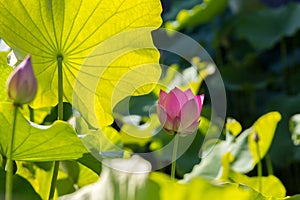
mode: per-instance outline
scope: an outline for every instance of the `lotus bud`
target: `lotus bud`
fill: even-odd
[[[195,96],[190,89],[189,89],[184,92],[177,88],[173,88],[169,93],[167,93],[161,90],[160,93],[158,102],[157,113],[160,121],[162,125],[164,131],[171,134],[190,134],[196,131],[199,125],[199,119],[202,108],[204,97],[204,95]]]
[[[30,54],[15,68],[15,69],[9,77],[7,83],[7,91],[9,99],[11,99],[15,105],[21,105],[29,103],[33,100],[36,94],[37,90],[37,82],[33,71]]]

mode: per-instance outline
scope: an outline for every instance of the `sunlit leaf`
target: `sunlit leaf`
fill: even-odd
[[[95,183],[99,178],[99,175],[98,175],[88,168],[74,161],[62,161],[60,165],[60,170],[58,175],[57,186],[58,195],[60,196],[73,192],[78,188],[80,188],[89,184]]]
[[[189,173],[185,174],[183,182],[187,182],[191,181],[194,177],[202,177],[211,180],[216,179],[221,177],[223,172],[222,161],[224,154],[228,153],[232,154],[234,159],[231,163],[230,168],[238,172],[246,173],[253,169],[259,160],[257,156],[256,146],[252,146],[256,144],[254,144],[253,135],[256,131],[259,135],[260,139],[259,143],[260,153],[261,159],[265,156],[269,148],[273,138],[277,124],[282,116],[277,112],[271,112],[260,117],[253,125],[253,126],[240,133],[238,137],[235,137],[231,134],[227,133],[225,141],[213,141],[214,145],[210,152],[204,152],[206,156],[203,158],[199,164],[194,166],[193,170]]]
[[[49,195],[51,182],[48,180],[51,180],[52,176],[52,170],[53,162],[42,162],[36,163],[25,161],[17,161],[17,174],[21,176],[27,180],[32,186],[42,199],[47,199]]]
[[[84,119],[80,117],[79,116],[76,120],[76,124],[75,126],[77,131],[81,138],[82,143],[89,149],[91,154],[96,158],[99,160],[104,158],[107,157],[112,158],[117,157],[121,157],[123,156],[123,152],[121,138],[120,134],[114,128],[110,127],[106,127],[100,130],[90,129],[88,125]]]
[[[186,27],[191,27],[199,25],[206,23],[211,20],[212,20],[212,18],[224,11],[227,5],[228,1],[229,0],[204,0],[203,3],[199,4],[195,6],[191,9],[190,10],[186,10],[184,9],[179,12],[176,18],[176,21],[167,22],[165,27],[171,29],[176,30],[180,30]]]
[[[277,112],[272,112],[265,115],[260,118],[254,123],[252,132],[249,136],[249,149],[253,157],[255,163],[256,163],[265,156],[269,149],[273,139],[276,130],[277,124],[281,119],[281,115]],[[258,145],[260,153],[260,158],[258,158],[257,149],[257,145],[255,141],[254,140],[254,134],[258,134],[258,140],[259,138]]]
[[[10,74],[13,70],[13,68],[7,65],[1,65],[0,63],[0,75],[1,73],[0,80],[0,101],[7,101],[8,99],[7,93],[6,86],[7,79]]]
[[[222,199],[226,200],[237,199],[249,199],[250,195],[249,191],[243,190],[238,188],[233,185],[219,186],[213,184],[203,179],[199,178],[194,179],[192,182],[186,184],[182,184],[174,182],[168,177],[166,175],[158,173],[150,173],[150,179],[160,186],[159,195],[160,193],[160,199],[163,200],[171,199],[178,200],[185,200],[183,199],[195,200],[202,199],[200,200]]]
[[[236,137],[242,130],[241,124],[238,121],[234,120],[236,119],[228,118],[226,124],[226,130],[229,131],[232,135]]]
[[[7,58],[8,52],[1,52],[0,50],[0,65],[7,65]]]
[[[76,159],[82,156],[83,153],[87,152],[74,130],[68,123],[61,121],[56,121],[52,126],[42,126],[30,124],[18,110],[12,156],[14,160],[48,161],[57,160]],[[0,150],[3,155],[7,156],[7,152],[8,140],[12,125],[13,117],[13,106],[9,103],[0,103],[0,121],[2,122],[0,125]]]
[[[111,109],[121,99],[132,94],[143,94],[149,92],[160,76],[160,68],[158,64],[159,54],[152,42],[150,32],[161,24],[161,6],[159,0],[150,1],[146,0],[133,1],[129,0],[102,0],[90,1],[86,0],[72,1],[57,0],[51,1],[44,0],[40,1],[36,0],[30,1],[21,0],[16,2],[0,0],[0,35],[10,47],[18,51],[17,55],[31,54],[35,73],[39,84],[37,96],[32,104],[33,108],[57,105],[58,67],[58,59],[62,58],[64,101],[72,102],[73,88],[76,80],[77,88],[74,94],[80,111],[85,112],[84,116],[96,127],[98,122],[102,126],[112,123]],[[94,113],[94,98],[96,102],[97,113]],[[112,102],[113,95],[117,95]],[[92,119],[96,115],[98,120]],[[82,75],[78,74],[80,69]],[[87,62],[86,58],[91,58]]]
[[[229,176],[229,178],[233,181],[242,185],[245,185],[250,187],[258,192],[260,192],[263,196],[268,197],[275,197],[280,198],[285,197],[286,193],[286,190],[284,186],[278,178],[272,175],[265,177],[260,177],[262,178],[256,177],[249,177],[240,173],[235,172],[231,170]],[[259,191],[259,181],[261,181],[262,189],[263,190]]]

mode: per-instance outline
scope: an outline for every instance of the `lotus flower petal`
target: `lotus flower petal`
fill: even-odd
[[[13,100],[14,104],[21,105],[26,104],[32,101],[34,98],[36,94],[37,90],[37,83],[32,67],[31,60],[30,56],[27,56],[16,68],[13,73],[12,73],[8,79],[7,84],[7,89],[8,97],[12,100]]]
[[[175,93],[170,92],[165,98],[165,100],[163,106],[164,107],[166,112],[170,117],[173,121],[179,115],[181,108],[178,97],[175,94]]]
[[[180,117],[181,123],[181,129],[183,129],[190,126],[192,123],[199,120],[198,110],[198,106],[196,100],[194,99],[190,99],[192,100],[187,101],[182,108]]]
[[[198,115],[200,116],[202,110],[202,106],[204,101],[204,94],[198,96],[196,96],[196,98],[198,105]]]
[[[160,90],[160,92],[159,96],[160,96],[158,104],[161,105],[163,105],[163,101],[164,102],[167,95],[167,93],[162,90]]]
[[[191,89],[187,89],[184,93],[186,96],[188,100],[194,99],[195,97]]]
[[[195,96],[190,89],[189,89],[184,92],[179,89],[175,87],[169,93],[163,92],[165,91],[160,91],[160,97],[159,97],[157,110],[158,116],[164,130],[168,133],[174,134],[175,133],[184,134],[188,134],[192,133],[196,131],[199,125],[199,119],[202,108],[204,97],[204,95]]]
[[[180,103],[180,107],[181,107],[188,101],[188,97],[187,96],[184,92],[179,89],[175,87],[170,93],[172,93],[176,96],[179,103]]]
[[[200,121],[198,120],[194,122],[188,127],[187,127],[180,132],[182,134],[190,134],[195,132],[198,128]]]

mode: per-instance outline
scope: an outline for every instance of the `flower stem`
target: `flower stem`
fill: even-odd
[[[174,181],[175,179],[176,163],[177,156],[177,152],[179,140],[179,134],[175,133],[174,142],[173,151],[172,158],[171,173],[171,180]]]
[[[11,132],[9,139],[8,149],[7,156],[7,164],[6,183],[6,187],[5,196],[5,200],[12,200],[13,184],[13,163],[12,154],[14,138],[16,123],[17,120],[16,119],[17,115],[18,107],[17,105],[14,105],[14,113]]]
[[[58,57],[57,55],[58,67],[58,120],[63,120],[63,93],[64,95],[63,86],[63,79],[62,66],[62,62],[63,58],[60,54]],[[49,196],[49,200],[52,200],[54,197],[56,184],[58,172],[59,170],[59,161],[55,161],[54,164],[53,172],[52,176],[51,185]]]
[[[256,147],[257,155],[259,160],[257,165],[257,169],[258,183],[258,189],[261,194],[262,188],[262,165],[260,151],[258,141],[256,143]]]

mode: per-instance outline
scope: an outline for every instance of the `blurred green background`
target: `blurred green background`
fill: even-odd
[[[226,88],[227,98],[227,116],[237,119],[242,125],[243,129],[247,128],[261,115],[270,111],[279,111],[283,117],[279,124],[269,154],[274,170],[274,174],[281,180],[286,187],[288,195],[300,193],[300,148],[296,146],[297,140],[293,141],[290,129],[290,118],[300,112],[300,66],[300,0],[254,0],[250,1],[240,0],[208,0],[204,1],[194,0],[162,0],[163,10],[164,27],[182,32],[200,43],[209,53],[220,71]],[[162,54],[161,63],[169,65],[176,63],[183,69],[187,66],[181,58],[166,53]],[[205,90],[204,86],[201,90]]]

